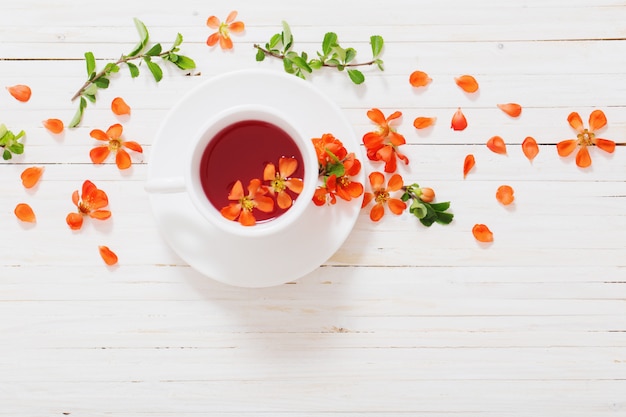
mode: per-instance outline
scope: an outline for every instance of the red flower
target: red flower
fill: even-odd
[[[256,220],[253,213],[254,208],[264,212],[271,212],[274,208],[274,203],[273,199],[265,195],[268,191],[267,188],[262,186],[260,179],[252,179],[248,186],[248,196],[244,195],[244,191],[242,183],[238,180],[233,186],[227,198],[233,202],[220,210],[221,214],[226,218],[230,220],[238,220],[241,225],[248,226],[256,225]]]
[[[331,163],[335,163],[344,159],[348,153],[342,142],[329,133],[325,133],[321,138],[315,138],[311,139],[315,149],[319,165],[324,167]]]
[[[373,221],[378,221],[383,217],[385,203],[393,213],[399,216],[406,208],[406,203],[398,198],[391,197],[390,193],[403,189],[403,179],[398,173],[391,176],[385,188],[385,177],[383,173],[379,172],[372,172],[369,177],[372,192],[365,192],[362,207],[367,205],[372,201],[376,202],[370,212],[370,219]]]
[[[78,230],[82,227],[84,215],[95,219],[104,220],[110,218],[111,214],[110,210],[103,210],[108,204],[108,198],[105,191],[98,189],[91,181],[87,180],[83,183],[81,195],[77,189],[72,193],[72,201],[79,211],[67,215],[66,222],[72,230]]]
[[[207,26],[213,29],[217,29],[217,31],[209,36],[206,42],[208,46],[213,46],[219,42],[221,49],[233,49],[233,44],[230,36],[230,32],[239,33],[245,29],[244,23],[240,21],[234,21],[237,16],[237,11],[231,11],[224,22],[221,22],[220,19],[215,16],[210,16],[206,21]]]
[[[378,108],[373,108],[367,112],[368,118],[379,126],[376,131],[366,133],[363,137],[363,142],[367,151],[367,158],[373,161],[385,161],[384,171],[389,173],[397,171],[397,157],[407,165],[409,162],[408,158],[399,151],[398,147],[406,143],[404,136],[398,133],[391,125],[394,120],[401,117],[402,113],[398,111],[393,112],[389,117],[385,118],[384,114]]]
[[[290,208],[293,202],[291,195],[286,191],[289,190],[296,194],[301,194],[303,187],[303,181],[299,178],[291,178],[291,175],[296,171],[298,164],[297,158],[289,157],[280,157],[278,165],[278,173],[273,163],[269,163],[265,166],[264,173],[264,180],[269,182],[269,191],[272,195],[276,195],[276,199],[278,206],[282,209]]]
[[[120,170],[129,168],[132,164],[131,158],[128,152],[124,148],[140,153],[144,151],[139,143],[132,141],[126,141],[121,138],[123,128],[121,124],[114,124],[105,132],[99,129],[95,129],[90,132],[90,136],[97,140],[107,142],[106,144],[95,147],[90,152],[90,157],[93,163],[98,164],[103,163],[112,151],[116,153],[116,164]]]
[[[577,131],[577,139],[571,139],[562,141],[557,144],[557,148],[558,154],[562,157],[569,156],[577,148],[576,162],[577,166],[584,168],[589,167],[592,161],[587,146],[595,146],[609,153],[615,152],[615,142],[611,140],[596,138],[596,132],[607,125],[607,120],[602,110],[595,110],[590,114],[589,121],[589,128],[584,128],[582,120],[580,116],[577,112],[572,112],[568,117],[568,121],[571,127]]]

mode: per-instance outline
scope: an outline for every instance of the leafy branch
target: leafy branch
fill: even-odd
[[[450,208],[450,202],[433,203],[434,194],[428,195],[425,193],[425,189],[420,188],[418,183],[403,187],[404,194],[400,197],[402,201],[409,202],[409,209],[410,213],[417,217],[424,226],[430,227],[433,223],[448,224],[452,222],[454,215],[446,211]]]
[[[22,154],[24,151],[24,144],[17,141],[20,139],[26,134],[22,129],[17,135],[10,131],[4,124],[0,124],[0,148],[2,148],[2,156],[4,160],[8,160],[12,158],[13,154]]]
[[[293,51],[293,36],[289,25],[283,20],[282,25],[283,29],[281,33],[274,34],[264,47],[257,44],[253,45],[257,50],[256,61],[262,61],[267,57],[282,59],[285,72],[292,74],[304,79],[306,74],[311,74],[314,70],[318,70],[324,67],[336,69],[341,72],[345,69],[351,81],[357,84],[363,83],[365,78],[362,72],[354,67],[375,65],[382,71],[384,70],[381,55],[384,42],[381,36],[375,35],[370,37],[372,56],[370,61],[360,63],[354,62],[357,52],[353,47],[345,48],[339,45],[337,34],[333,32],[327,32],[322,42],[321,52],[316,52],[317,57],[309,59],[307,52],[299,52]]]
[[[191,58],[177,53],[183,41],[182,35],[178,33],[172,47],[164,52],[160,42],[148,48],[149,38],[149,33],[143,22],[135,17],[134,22],[140,37],[140,41],[130,53],[123,55],[116,61],[107,63],[100,71],[96,72],[96,61],[92,52],[84,53],[88,79],[74,95],[71,100],[74,101],[80,97],[78,109],[68,127],[75,127],[79,125],[88,102],[95,103],[98,89],[105,89],[109,87],[111,76],[119,71],[122,64],[127,65],[132,78],[138,77],[140,73],[138,65],[131,61],[140,60],[139,64],[145,63],[156,81],[159,82],[163,77],[161,66],[152,59],[159,58],[166,62],[170,62],[182,70],[190,70],[196,67],[195,63]]]

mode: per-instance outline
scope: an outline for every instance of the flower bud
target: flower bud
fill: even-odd
[[[423,187],[425,188],[421,188],[421,191],[420,198],[423,202],[428,203],[432,202],[433,201],[435,197],[435,193],[433,189],[431,188]]]

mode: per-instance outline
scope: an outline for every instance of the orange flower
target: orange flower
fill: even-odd
[[[99,248],[99,252],[101,257],[106,264],[110,266],[117,264],[118,260],[118,258],[116,254],[106,246],[102,245],[97,248]]]
[[[242,183],[238,180],[233,186],[227,198],[233,202],[220,210],[221,214],[226,218],[230,220],[237,220],[244,226],[252,226],[256,224],[256,220],[253,213],[254,208],[266,213],[271,212],[274,208],[274,199],[265,195],[269,190],[261,185],[261,180],[257,179],[252,179],[248,186],[248,196],[244,195],[244,191]]]
[[[472,233],[477,241],[486,243],[494,241],[493,234],[487,226],[483,224],[475,224],[472,229]]]
[[[230,32],[239,33],[245,29],[244,23],[240,21],[234,21],[237,16],[237,11],[231,11],[224,22],[222,22],[215,16],[210,16],[206,21],[207,26],[213,29],[217,29],[217,31],[209,36],[206,42],[208,46],[213,46],[219,42],[221,49],[233,49],[233,44],[230,36]]]
[[[527,159],[532,162],[534,158],[539,154],[539,148],[536,141],[533,137],[527,136],[522,143],[522,150]]]
[[[464,179],[465,179],[467,175],[475,165],[475,158],[473,154],[467,154],[464,161],[463,171],[463,175]]]
[[[609,153],[615,152],[615,142],[611,140],[596,138],[596,132],[608,124],[603,110],[594,110],[589,117],[589,128],[584,128],[582,120],[580,116],[577,112],[572,112],[568,117],[569,125],[578,132],[577,139],[571,139],[562,141],[557,144],[557,149],[559,156],[564,157],[568,156],[577,148],[579,148],[576,157],[576,165],[582,168],[590,167],[592,161],[587,146],[595,146]]]
[[[128,152],[123,148],[127,148],[138,153],[142,153],[143,149],[139,143],[132,141],[126,141],[121,138],[123,127],[119,124],[114,124],[105,132],[99,129],[95,129],[91,131],[90,136],[97,140],[109,142],[104,145],[97,146],[90,151],[90,157],[93,163],[98,164],[103,163],[112,151],[116,153],[116,164],[120,170],[129,168],[132,164],[131,158]]]
[[[370,219],[373,221],[378,221],[384,216],[384,205],[387,204],[391,212],[397,215],[401,214],[406,208],[406,203],[400,199],[391,197],[390,193],[402,190],[404,185],[402,177],[397,173],[391,176],[385,188],[385,177],[383,173],[374,171],[369,176],[369,180],[372,192],[365,192],[362,207],[364,207],[372,201],[376,202],[370,212]]]
[[[315,149],[319,166],[323,167],[330,163],[335,163],[344,159],[347,155],[347,151],[342,142],[329,133],[324,133],[321,138],[315,138],[311,139]]]
[[[487,141],[486,146],[493,152],[499,154],[506,154],[507,152],[506,145],[503,139],[499,136],[493,136]]]
[[[356,158],[354,153],[349,153],[341,163],[341,169],[337,170],[344,173],[342,175],[332,174],[325,177],[325,184],[317,188],[314,194],[313,201],[315,205],[322,206],[327,202],[332,205],[336,203],[336,196],[346,201],[349,201],[362,195],[363,193],[363,186],[360,182],[353,181],[351,177],[356,176],[361,170],[361,162]]]
[[[422,71],[415,71],[410,74],[409,81],[412,87],[423,87],[429,84],[432,80],[428,75],[428,74]]]
[[[477,91],[479,87],[478,83],[474,77],[470,75],[464,75],[455,78],[456,84],[464,91],[468,93],[473,93]]]
[[[31,97],[32,92],[29,86],[25,85],[13,85],[15,86],[6,87],[10,94],[17,100],[21,102],[28,102]]]
[[[504,104],[498,104],[497,107],[501,110],[507,114],[512,117],[519,117],[522,111],[522,107],[519,104],[515,103],[506,103]]]
[[[453,116],[451,123],[451,128],[456,131],[463,130],[468,126],[467,120],[462,111],[459,107]]]
[[[25,188],[31,188],[35,186],[38,182],[43,172],[44,168],[42,167],[34,167],[36,166],[27,168],[21,173],[21,177],[22,183]]]
[[[49,118],[51,119],[44,120],[42,123],[44,127],[52,133],[57,134],[61,133],[64,129],[64,124],[62,120],[54,118]]]
[[[273,163],[268,163],[265,167],[263,177],[264,181],[269,181],[269,191],[272,195],[276,195],[276,199],[278,206],[282,209],[290,208],[293,202],[291,195],[286,191],[289,190],[296,194],[301,194],[303,187],[303,183],[302,179],[289,177],[297,170],[298,163],[297,159],[290,157],[280,157],[278,165],[278,173]]]
[[[508,205],[514,202],[514,192],[513,188],[507,185],[503,185],[499,187],[498,188],[496,192],[496,197],[497,201],[504,205]]]
[[[24,203],[18,203],[14,210],[14,213],[18,219],[24,222],[32,223],[36,223],[36,217],[33,210],[28,204]]]
[[[385,118],[384,114],[377,108],[373,108],[367,112],[368,118],[379,126],[377,131],[369,132],[363,136],[363,142],[366,148],[368,160],[377,161],[385,161],[384,171],[389,173],[397,171],[397,157],[407,165],[409,161],[406,156],[399,152],[398,147],[406,143],[404,136],[400,134],[391,126],[391,122],[401,117],[402,113],[398,111],[393,112],[389,117]]]
[[[111,108],[112,112],[116,115],[130,115],[131,113],[131,109],[129,105],[125,102],[123,98],[119,97],[117,97],[112,100],[111,104]]]
[[[84,215],[96,219],[101,220],[105,220],[111,217],[111,211],[102,209],[108,205],[108,199],[107,195],[104,191],[99,189],[90,181],[86,179],[82,186],[82,194],[76,189],[72,195],[72,201],[78,210],[67,215],[66,220],[69,227],[73,230],[78,230],[82,227]]]

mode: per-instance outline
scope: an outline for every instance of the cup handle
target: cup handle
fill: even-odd
[[[178,193],[183,192],[186,190],[184,177],[172,177],[168,178],[161,178],[149,180],[145,183],[144,188],[148,193]]]

